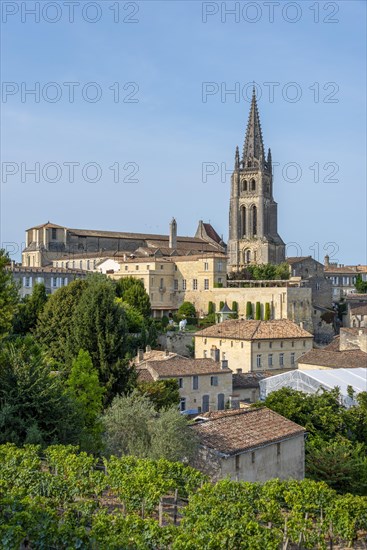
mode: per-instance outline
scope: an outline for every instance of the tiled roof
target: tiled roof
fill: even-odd
[[[153,382],[154,380],[154,378],[148,369],[139,367],[137,368],[138,382]]]
[[[248,388],[254,388],[259,387],[259,381],[274,374],[275,373],[261,372],[252,372],[250,373],[237,373],[233,374],[233,389]]]
[[[55,224],[48,222],[47,223],[32,227],[26,230],[28,231],[32,229],[52,228],[66,229],[64,228],[66,227]]]
[[[302,256],[298,257],[287,257],[286,260],[287,263],[292,264],[300,262],[304,261],[302,260],[311,259],[311,260],[314,259],[310,256]]]
[[[325,273],[329,274],[334,272],[337,273],[344,273],[348,274],[349,273],[353,274],[358,273],[363,273],[367,272],[367,266],[362,265],[350,266],[340,266],[328,265],[330,266],[325,266]]]
[[[146,367],[153,370],[159,377],[169,378],[170,377],[185,376],[207,374],[213,374],[232,373],[231,369],[227,368],[222,369],[220,363],[215,361],[212,359],[191,359],[178,356],[164,361],[149,361],[146,363]]]
[[[349,303],[349,307],[352,315],[367,315],[367,302],[363,303],[357,303]]]
[[[209,237],[216,242],[219,243],[223,240],[221,238],[210,223],[203,223],[205,230],[208,236]]]
[[[311,334],[296,324],[289,320],[281,319],[283,320],[258,321],[252,320],[228,320],[206,328],[196,333],[195,336],[210,337],[246,340],[256,340],[282,338],[312,338]]]
[[[58,267],[50,266],[39,267],[19,266],[7,266],[8,270],[14,273],[35,273],[33,274],[52,273],[69,274],[87,275],[90,273],[84,270]]]
[[[367,354],[360,350],[350,350],[334,351],[327,349],[313,349],[303,355],[298,361],[299,369],[302,364],[314,365],[322,367],[335,368],[354,368],[365,367],[367,363]]]
[[[140,365],[147,362],[148,361],[159,361],[171,359],[177,356],[178,354],[173,352],[169,352],[164,350],[152,350],[148,351],[144,351],[143,358],[140,362],[137,355],[135,358],[131,361],[137,365]]]
[[[331,351],[339,351],[340,347],[340,336],[335,336],[331,342],[320,351],[322,351],[326,350]]]
[[[252,450],[265,445],[278,442],[284,439],[304,434],[305,429],[271,410],[264,407],[260,408],[248,409],[229,411],[225,411],[210,413],[205,420],[192,426],[198,435],[201,444],[218,452],[227,455],[232,455]]]

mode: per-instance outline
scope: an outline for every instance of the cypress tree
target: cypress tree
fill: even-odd
[[[246,305],[246,319],[252,319],[253,317],[253,309],[252,304],[249,300]]]
[[[256,302],[255,316],[255,320],[261,320],[261,306],[260,302]]]

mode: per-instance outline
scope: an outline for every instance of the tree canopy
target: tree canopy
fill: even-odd
[[[14,315],[16,314],[18,307],[19,294],[18,293],[18,288],[14,280],[11,272],[5,268],[11,263],[8,254],[2,249],[0,249],[0,339],[8,335],[12,327]]]

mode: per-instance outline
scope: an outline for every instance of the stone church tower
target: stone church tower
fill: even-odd
[[[269,148],[266,160],[265,155],[255,91],[254,89],[243,150],[242,159],[240,159],[239,148],[236,148],[235,161],[235,166],[231,181],[231,190],[229,224],[229,235],[228,250],[229,256],[228,271],[238,271],[242,269],[248,264],[279,263],[285,261],[285,245],[277,231],[277,204],[273,198],[273,186],[271,153]]]

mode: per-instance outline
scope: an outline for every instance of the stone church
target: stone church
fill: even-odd
[[[239,271],[248,264],[279,263],[285,261],[285,245],[278,233],[277,226],[277,205],[273,197],[272,159],[270,149],[265,159],[265,154],[256,97],[254,89],[243,150],[242,159],[237,146],[235,157],[235,165],[231,180],[231,191],[229,221],[228,262],[228,272]]]

